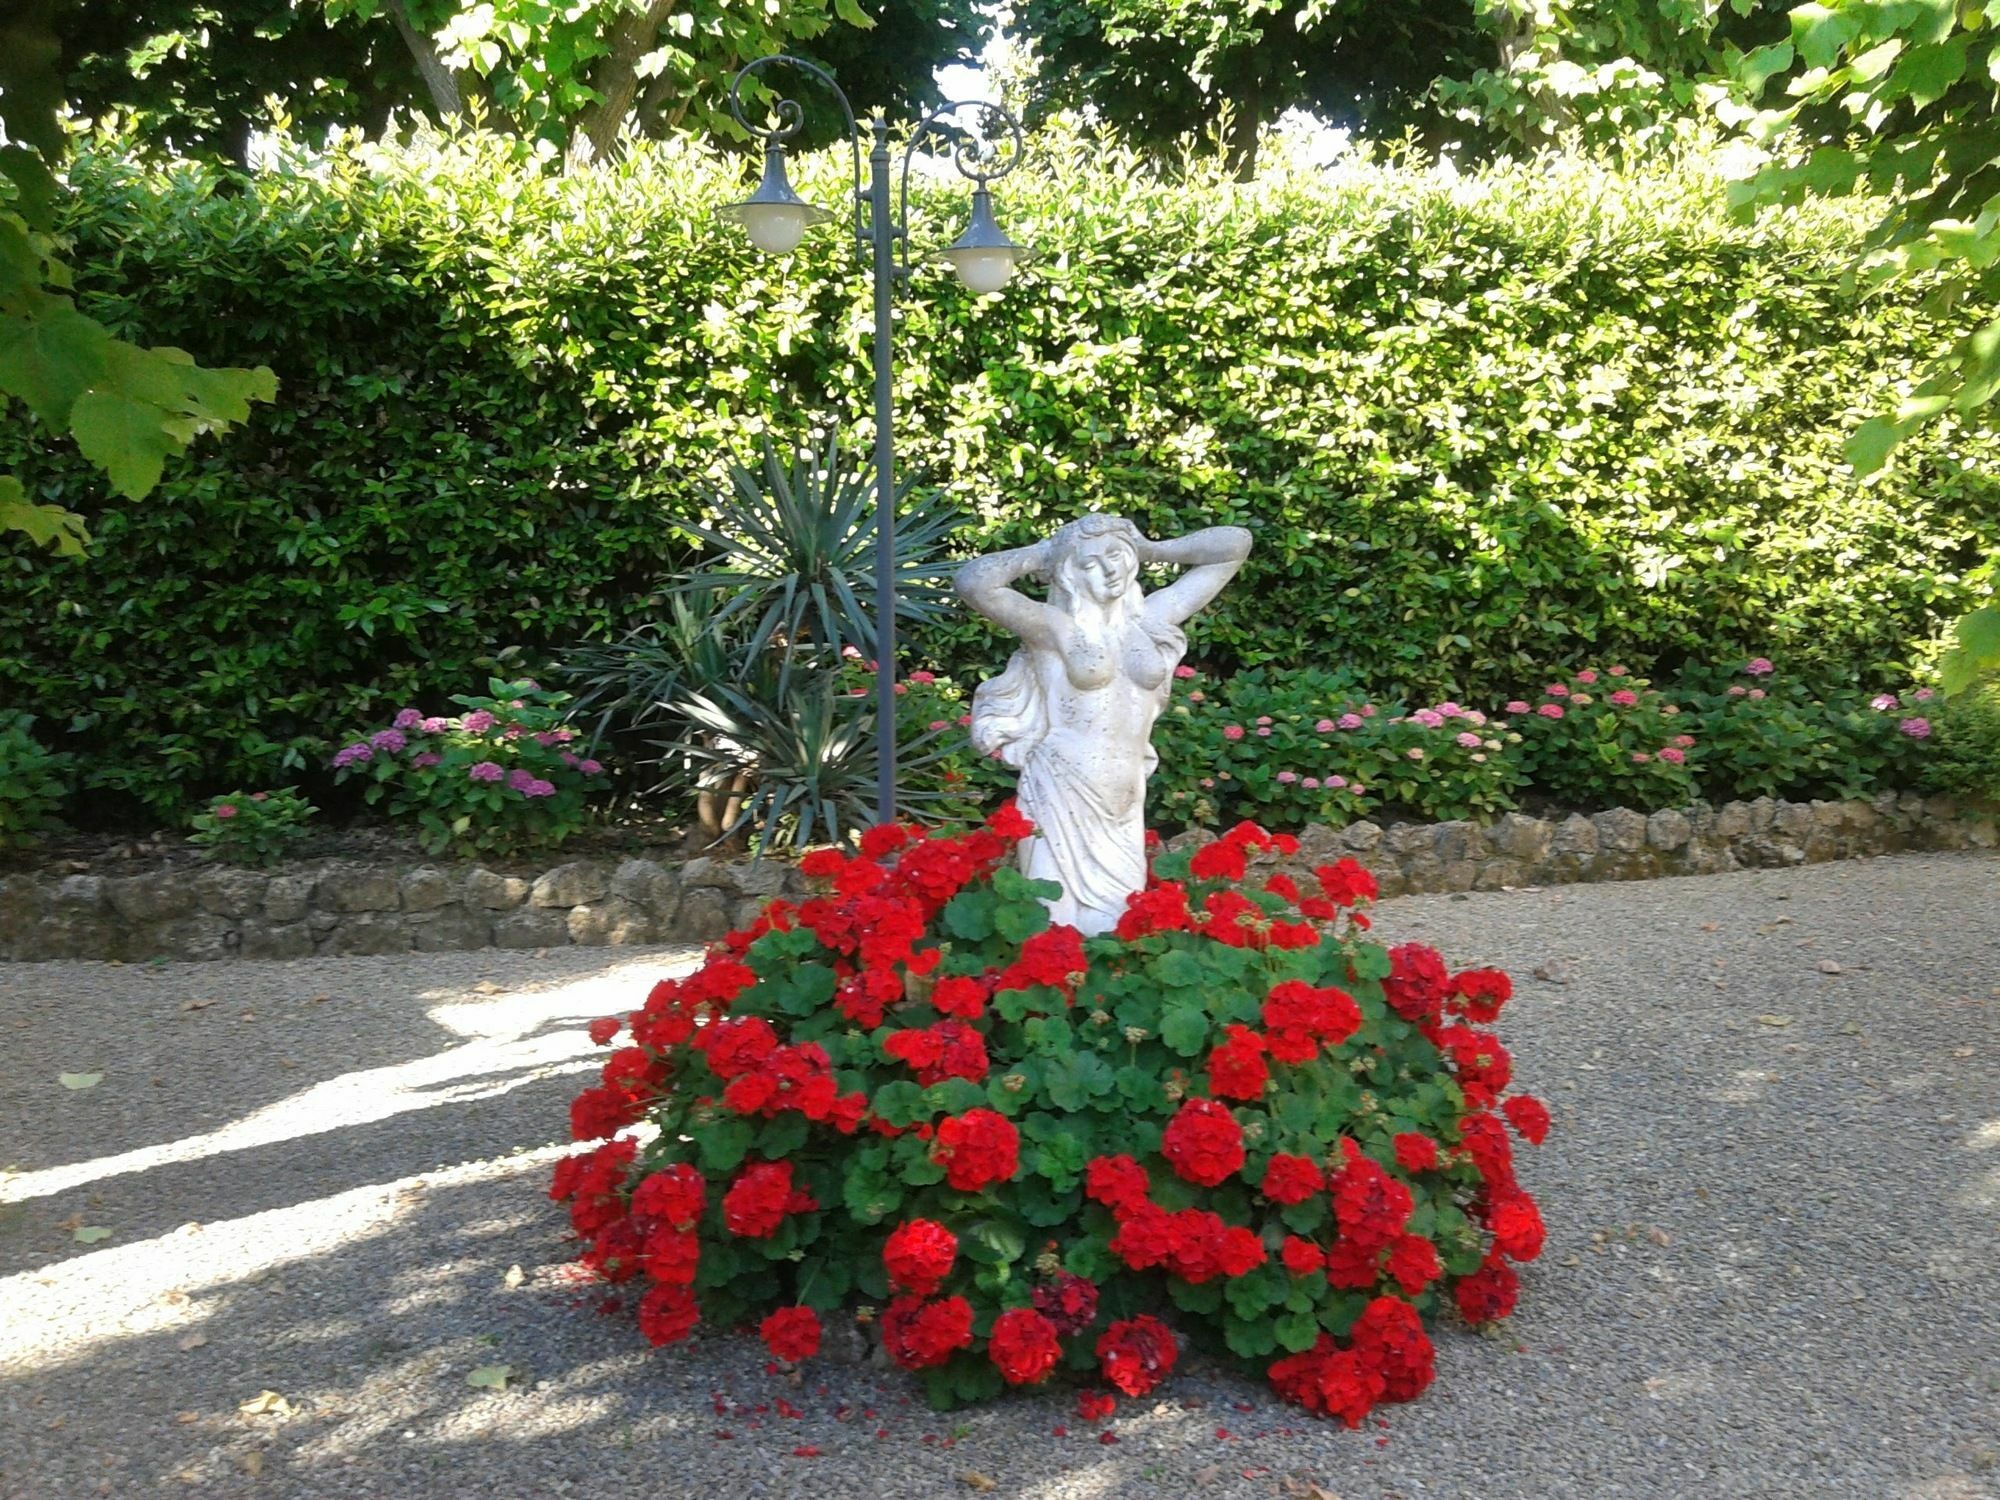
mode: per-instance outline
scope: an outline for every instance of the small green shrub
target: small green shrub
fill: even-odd
[[[1945,792],[2000,803],[2000,680],[1976,683],[1948,699],[1936,699],[1918,707],[1929,708],[1929,752],[1924,770],[1929,784]]]
[[[1899,712],[1893,693],[1865,698],[1860,688],[1817,686],[1777,670],[1770,660],[1759,656],[1734,669],[1704,671],[1682,694],[1700,750],[1699,781],[1703,795],[1714,802],[1753,797],[1862,798],[1890,787],[1915,785],[1924,753],[1923,735],[1906,726],[1914,721]]]
[[[427,716],[412,707],[398,712],[390,726],[352,740],[332,758],[337,777],[366,781],[365,801],[382,806],[392,820],[415,822],[423,846],[435,854],[452,847],[467,853],[500,852],[558,844],[584,824],[586,792],[604,776],[602,765],[570,748],[580,734],[563,721],[568,695],[543,689],[532,681],[492,680],[488,696],[456,696],[449,700],[465,711],[455,718]]]
[[[1688,806],[1696,800],[1695,764],[1703,749],[1678,705],[1620,664],[1602,671],[1586,668],[1547,684],[1537,698],[1511,700],[1504,708],[1521,733],[1523,770],[1538,792],[1550,799],[1577,808],[1629,807],[1645,811]]]
[[[192,819],[189,841],[212,852],[218,858],[235,864],[266,865],[276,862],[298,845],[306,834],[306,824],[318,810],[291,786],[268,792],[231,792],[213,799],[206,811]]]
[[[49,750],[33,735],[34,715],[0,712],[0,848],[31,844],[36,834],[50,826],[70,790],[71,756]]]

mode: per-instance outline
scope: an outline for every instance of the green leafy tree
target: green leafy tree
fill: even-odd
[[[1452,141],[1487,147],[1536,146],[1562,136],[1631,143],[1694,108],[1700,84],[1730,55],[1782,32],[1781,5],[1764,0],[1359,0],[1025,0],[1018,23],[1035,51],[1034,113],[1084,106],[1131,138],[1159,149],[1214,133],[1239,174],[1254,170],[1257,130],[1288,108],[1302,107],[1334,123],[1377,134],[1416,128],[1433,147]]]
[[[49,3],[22,6],[0,26],[0,123],[7,144],[0,148],[0,397],[18,398],[49,430],[70,435],[83,455],[106,474],[115,493],[141,498],[159,482],[166,458],[181,452],[198,434],[247,419],[250,401],[272,399],[276,383],[269,369],[203,369],[179,348],[144,347],[116,338],[100,323],[79,311],[67,292],[72,280],[50,233],[59,186],[54,173],[66,143],[60,120],[60,50]],[[84,517],[63,506],[36,502],[16,476],[0,473],[0,531],[23,531],[32,543],[75,555],[89,539]]]

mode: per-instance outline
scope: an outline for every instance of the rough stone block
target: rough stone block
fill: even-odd
[[[293,876],[278,876],[271,879],[266,887],[262,907],[264,917],[271,922],[281,924],[298,922],[306,916],[317,878],[310,875]]]
[[[270,877],[254,871],[224,868],[212,868],[204,871],[195,878],[196,901],[201,910],[214,914],[239,919],[248,917],[259,911]]]
[[[1599,834],[1591,819],[1581,814],[1571,814],[1556,829],[1552,845],[1553,852],[1558,855],[1591,856],[1597,853]]]
[[[1308,870],[1314,865],[1333,862],[1342,851],[1339,833],[1326,825],[1316,823],[1309,825],[1298,834],[1299,850],[1295,858],[1299,867]]]
[[[1632,809],[1618,808],[1596,814],[1590,820],[1597,833],[1597,846],[1600,851],[1624,854],[1644,849],[1647,839],[1648,825],[1646,816]]]
[[[194,916],[152,924],[130,934],[128,941],[129,956],[133,958],[163,957],[174,960],[207,961],[226,957],[232,948],[224,939],[229,930],[225,924],[211,917]]]
[[[1671,808],[1653,812],[1646,820],[1646,842],[1659,851],[1673,851],[1682,849],[1691,841],[1693,830],[1690,820],[1685,813]]]
[[[706,942],[721,936],[730,929],[730,913],[724,893],[711,886],[702,886],[684,891],[670,934],[671,940],[687,942]]]
[[[328,938],[327,950],[337,954],[376,955],[409,952],[413,946],[413,934],[400,916],[384,912],[361,912],[347,916]]]
[[[1413,823],[1396,823],[1387,829],[1382,840],[1382,847],[1390,853],[1401,856],[1410,856],[1430,852],[1433,846],[1432,825]]]
[[[736,888],[745,896],[768,898],[782,894],[792,868],[777,858],[765,858],[734,866]]]
[[[1448,866],[1465,861],[1476,861],[1486,853],[1486,835],[1478,824],[1468,820],[1449,820],[1432,825],[1432,847],[1437,856]]]
[[[1408,894],[1435,893],[1445,889],[1445,865],[1433,854],[1428,851],[1408,856],[1402,867],[1402,891]]]
[[[644,944],[653,940],[654,920],[637,904],[609,896],[602,901],[575,907],[568,912],[567,930],[570,941],[578,945],[591,946]]]
[[[1375,849],[1382,842],[1383,832],[1380,826],[1369,820],[1363,819],[1347,825],[1341,832],[1341,842],[1349,850],[1359,853]]]
[[[467,906],[496,911],[513,909],[526,900],[530,889],[529,882],[521,878],[503,875],[481,868],[474,868],[465,876],[462,887],[462,900]]]
[[[1713,836],[1719,840],[1732,841],[1748,834],[1751,830],[1751,810],[1749,804],[1739,801],[1731,801],[1716,810],[1712,830]]]
[[[1773,827],[1780,804],[1775,798],[1763,796],[1752,800],[1748,805],[1750,824],[1750,833],[1755,834],[1766,834]]]
[[[545,872],[534,882],[529,895],[529,903],[536,908],[570,908],[599,900],[609,894],[610,873],[600,865],[578,861],[557,866]]]
[[[1794,841],[1803,841],[1809,837],[1815,826],[1814,812],[1811,805],[1799,803],[1784,802],[1776,805],[1772,818],[1772,826],[1777,832]]]
[[[706,855],[692,858],[683,863],[679,872],[680,883],[684,890],[699,888],[714,888],[735,892],[736,887],[729,864]]]
[[[566,946],[569,941],[566,911],[546,908],[528,908],[512,912],[495,920],[492,927],[493,946],[510,949],[528,949],[551,946]]]
[[[1496,890],[1511,886],[1518,886],[1528,883],[1522,866],[1515,860],[1504,858],[1495,858],[1487,861],[1478,868],[1474,884],[1476,890]]]
[[[435,911],[457,899],[457,884],[451,875],[434,867],[422,866],[403,873],[399,883],[400,907],[406,912],[419,913]]]
[[[0,954],[16,957],[25,957],[48,910],[49,904],[47,892],[41,882],[28,875],[0,879]]]
[[[314,894],[315,904],[327,910],[342,913],[375,913],[396,911],[400,905],[399,879],[393,870],[355,863],[331,864],[320,874]]]
[[[1551,849],[1555,830],[1548,822],[1515,812],[1508,812],[1500,818],[1491,831],[1491,839],[1496,849],[1510,859],[1531,866],[1545,858]]]
[[[103,896],[120,917],[131,923],[148,923],[188,916],[196,910],[196,896],[193,882],[181,872],[167,871],[154,873],[105,879],[101,881]],[[96,881],[98,877],[78,876],[64,882],[88,880]]]
[[[314,953],[313,935],[304,922],[271,923],[252,922],[245,924],[240,933],[238,948],[240,956],[247,959],[286,960],[309,957]]]
[[[460,951],[487,947],[492,939],[492,918],[482,909],[468,909],[459,905],[452,905],[405,919],[416,950],[421,952]]]

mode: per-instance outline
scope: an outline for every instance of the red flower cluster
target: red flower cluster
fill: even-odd
[[[1477,1326],[1503,1319],[1513,1312],[1518,1296],[1518,1276],[1503,1260],[1497,1250],[1489,1254],[1478,1270],[1460,1279],[1453,1288],[1455,1299],[1461,1314],[1467,1322]]]
[[[1067,1000],[1073,999],[1076,981],[1087,971],[1087,961],[1083,952],[1081,934],[1074,927],[1058,924],[1030,937],[1022,943],[1019,957],[999,973],[994,983],[995,993],[1043,985],[1059,990]]]
[[[805,1305],[776,1309],[761,1322],[759,1331],[765,1343],[776,1358],[797,1363],[817,1353],[821,1343],[822,1329],[818,1315]]]
[[[1433,1028],[1431,1040],[1450,1060],[1467,1102],[1476,1108],[1491,1108],[1512,1079],[1511,1056],[1494,1036],[1456,1023]]]
[[[1504,1005],[1512,996],[1511,978],[1503,971],[1489,968],[1464,971],[1451,978],[1449,1006],[1476,1024],[1489,1025],[1497,1020]]]
[[[1149,1202],[1151,1186],[1148,1174],[1131,1156],[1096,1157],[1087,1164],[1085,1176],[1085,1193],[1091,1200],[1112,1209],[1115,1214],[1133,1212]]]
[[[1446,967],[1435,949],[1419,943],[1408,943],[1387,950],[1393,967],[1390,976],[1382,981],[1386,1001],[1397,1013],[1413,1023],[1436,1022],[1442,1015],[1449,981]]]
[[[817,1200],[793,1186],[790,1162],[758,1162],[745,1167],[723,1196],[723,1223],[730,1233],[747,1238],[765,1238],[775,1233],[789,1214],[817,1209]]]
[[[1073,1335],[1084,1331],[1095,1321],[1099,1298],[1097,1286],[1089,1280],[1064,1271],[1058,1273],[1048,1282],[1036,1287],[1033,1294],[1033,1307],[1047,1318],[1059,1335]]]
[[[963,1192],[978,1192],[992,1183],[1010,1180],[1018,1169],[1019,1133],[1010,1120],[991,1109],[979,1107],[945,1119],[937,1125],[930,1158],[946,1167],[948,1185]]]
[[[1348,1347],[1341,1347],[1331,1335],[1321,1334],[1313,1350],[1279,1359],[1269,1368],[1271,1383],[1283,1397],[1357,1427],[1379,1400],[1410,1401],[1431,1382],[1434,1364],[1433,1349],[1413,1308],[1394,1297],[1378,1297],[1368,1305],[1350,1330]]]
[[[893,1360],[904,1369],[917,1370],[943,1364],[955,1350],[968,1347],[972,1341],[973,1312],[965,1298],[956,1296],[933,1302],[908,1294],[892,1300],[882,1314],[881,1323],[884,1344]]]
[[[1245,1160],[1242,1129],[1226,1107],[1212,1100],[1194,1098],[1184,1102],[1163,1133],[1161,1153],[1179,1176],[1202,1187],[1214,1187],[1241,1168]]]
[[[1049,1374],[1061,1356],[1057,1329],[1045,1316],[1031,1308],[1013,1308],[1001,1313],[995,1320],[988,1342],[988,1356],[1009,1385],[1026,1385],[1039,1383]]]
[[[1115,936],[1127,942],[1158,933],[1195,930],[1196,920],[1189,906],[1188,893],[1184,885],[1177,882],[1159,882],[1127,897],[1127,908],[1114,930]]]
[[[1373,901],[1379,896],[1379,887],[1375,877],[1353,857],[1344,857],[1332,865],[1315,866],[1314,871],[1326,899],[1339,907],[1350,907],[1362,901]]]
[[[1304,1201],[1325,1188],[1325,1179],[1318,1165],[1306,1157],[1280,1153],[1273,1156],[1267,1165],[1261,1187],[1263,1195],[1273,1202],[1283,1205],[1293,1205]]]
[[[592,1150],[564,1157],[556,1164],[548,1196],[555,1201],[568,1201],[572,1226],[580,1236],[593,1236],[608,1223],[623,1217],[626,1210],[621,1194],[629,1169],[637,1154],[637,1143],[628,1139],[608,1142]]]
[[[852,1134],[867,1111],[867,1095],[858,1091],[842,1096],[831,1072],[829,1056],[818,1043],[774,1047],[747,1070],[731,1077],[722,1094],[723,1105],[741,1114],[769,1117],[794,1108],[811,1121],[830,1123],[843,1134]],[[702,1029],[703,1035],[740,1023],[724,1020]],[[731,1057],[732,1066],[741,1058]]]
[[[1173,1332],[1156,1318],[1143,1314],[1131,1319],[1114,1322],[1099,1339],[1094,1347],[1107,1380],[1125,1395],[1137,1397],[1148,1393],[1164,1379],[1176,1362],[1178,1351]]]
[[[1338,988],[1310,986],[1293,979],[1272,987],[1263,1003],[1261,1014],[1267,1030],[1267,1046],[1272,1056],[1282,1062],[1300,1064],[1314,1060],[1321,1046],[1338,1047],[1360,1028],[1363,1019],[1354,998]]]
[[[1502,1106],[1502,1113],[1522,1138],[1535,1145],[1539,1145],[1545,1140],[1551,1125],[1550,1113],[1542,1101],[1532,1095],[1516,1095],[1507,1099]]]
[[[1215,1047],[1210,1054],[1208,1072],[1211,1093],[1218,1097],[1250,1101],[1260,1098],[1271,1076],[1264,1058],[1266,1047],[1264,1038],[1253,1030],[1240,1024],[1231,1024],[1226,1028],[1225,1041]]]
[[[699,1221],[705,1208],[706,1182],[698,1170],[688,1163],[673,1163],[644,1178],[633,1192],[630,1203],[630,1214],[639,1221],[659,1220],[678,1230],[692,1230]]]
[[[942,1225],[930,1220],[918,1218],[904,1222],[892,1231],[884,1245],[883,1260],[892,1283],[903,1290],[924,1298],[931,1295],[949,1274],[955,1261],[958,1238]]]
[[[580,1141],[608,1136],[642,1118],[647,1108],[659,1097],[667,1079],[666,1063],[642,1046],[633,1046],[615,1050],[603,1065],[601,1086],[581,1092],[572,1102],[570,1112],[572,1138]]]
[[[986,1078],[989,1068],[984,1035],[964,1021],[949,1018],[927,1028],[902,1030],[891,1034],[882,1044],[885,1055],[910,1067],[916,1072],[916,1082],[926,1087],[953,1076],[977,1082]]]
[[[656,1285],[640,1301],[638,1320],[642,1335],[657,1347],[685,1339],[699,1323],[699,1310],[693,1294],[683,1285]]]

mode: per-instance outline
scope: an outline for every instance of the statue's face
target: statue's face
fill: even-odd
[[[1072,566],[1072,575],[1081,591],[1098,605],[1108,605],[1124,595],[1136,580],[1138,569],[1137,557],[1129,542],[1115,535],[1082,538],[1076,545]]]

